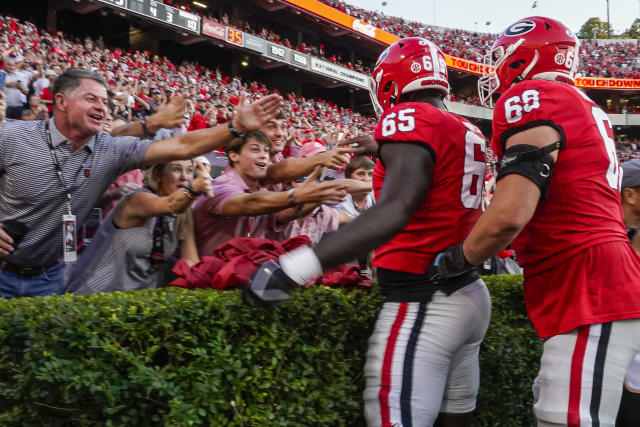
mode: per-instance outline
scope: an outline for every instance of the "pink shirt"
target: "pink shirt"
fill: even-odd
[[[284,187],[282,183],[270,183],[272,184],[267,184],[266,187],[268,191],[283,191]],[[284,155],[280,152],[272,155],[270,159],[272,165],[277,163],[285,159]]]
[[[143,172],[139,169],[135,169],[127,172],[119,176],[116,180],[107,190],[108,191],[113,189],[124,185],[128,183],[134,183],[140,186],[142,186],[144,182],[144,176]],[[103,217],[106,217],[107,213],[111,210],[118,204],[119,200],[115,200],[108,206],[106,206],[102,213]]]
[[[252,193],[245,182],[234,170],[230,169],[212,181],[214,197],[200,197],[193,206],[194,226],[199,256],[210,256],[215,248],[235,237],[273,238],[277,229],[277,221],[275,215],[239,216],[226,216],[222,213],[225,202],[231,197],[239,194]],[[267,190],[264,186],[259,191]]]
[[[338,229],[339,225],[338,211],[334,208],[324,205],[320,205],[310,214],[305,217],[298,220],[291,221],[287,227],[285,233],[287,233],[286,238],[290,238],[302,235],[308,236],[312,244],[317,244],[325,233],[329,233]]]

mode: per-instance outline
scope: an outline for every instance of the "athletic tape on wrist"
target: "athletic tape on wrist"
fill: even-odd
[[[304,285],[310,280],[318,276],[322,273],[322,268],[320,262],[311,247],[307,246],[303,246],[292,251],[280,257],[280,264],[283,272],[299,285]]]

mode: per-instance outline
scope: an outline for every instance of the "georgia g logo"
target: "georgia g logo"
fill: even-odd
[[[504,35],[507,36],[518,36],[529,32],[534,29],[536,25],[534,22],[527,20],[521,21],[514,24],[505,30]]]

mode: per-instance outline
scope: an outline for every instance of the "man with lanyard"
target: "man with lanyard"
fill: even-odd
[[[55,294],[62,292],[62,269],[61,256],[70,261],[76,257],[75,245],[67,245],[63,235],[71,226],[76,231],[85,221],[107,187],[122,173],[148,165],[193,158],[222,146],[227,142],[247,131],[257,129],[276,114],[282,99],[276,95],[267,96],[252,104],[246,104],[246,96],[242,97],[236,116],[229,124],[187,133],[174,138],[154,142],[133,137],[115,138],[100,131],[107,112],[107,96],[106,83],[100,75],[86,70],[68,69],[53,84],[54,117],[47,121],[16,122],[0,125],[0,221],[2,225],[0,229],[0,296],[11,297]],[[161,127],[171,128],[183,121],[184,101],[178,98],[161,119],[147,122],[143,120],[130,126],[140,126],[147,137]]]

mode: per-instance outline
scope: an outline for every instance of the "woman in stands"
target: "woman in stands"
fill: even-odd
[[[66,288],[67,292],[82,294],[152,288],[168,284],[165,275],[170,267],[170,261],[179,245],[183,257],[191,267],[199,261],[195,244],[192,215],[190,206],[194,199],[202,194],[211,194],[211,181],[200,162],[185,160],[152,166],[145,171],[146,185],[125,197],[107,216],[97,231],[92,241],[73,268]]]

